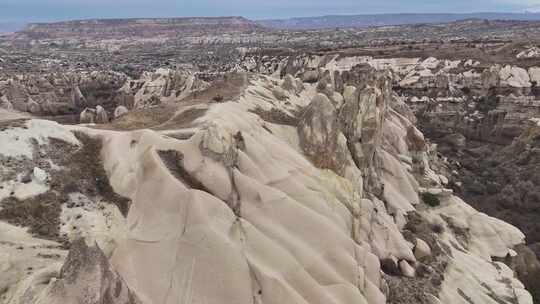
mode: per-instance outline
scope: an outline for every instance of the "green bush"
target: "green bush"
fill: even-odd
[[[421,194],[422,201],[426,204],[432,207],[435,207],[440,205],[440,199],[435,195],[431,193],[427,192]]]

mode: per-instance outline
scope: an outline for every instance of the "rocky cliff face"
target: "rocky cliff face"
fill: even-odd
[[[77,72],[42,74],[30,74],[19,77],[12,77],[0,82],[0,97],[3,108],[32,113],[36,115],[46,115],[53,116],[60,115],[75,114],[90,106],[103,105],[110,107],[118,89],[127,81],[127,77],[122,74],[109,71]]]
[[[539,183],[538,176],[537,141],[539,110],[536,83],[537,67],[502,66],[497,64],[487,65],[467,59],[453,61],[447,60],[411,58],[379,59],[368,57],[344,57],[333,55],[319,56],[305,56],[276,66],[274,73],[291,69],[300,75],[310,75],[306,78],[319,79],[330,70],[332,75],[343,75],[343,70],[349,74],[348,68],[356,64],[363,64],[379,69],[389,69],[397,76],[393,84],[395,90],[416,114],[419,126],[430,139],[438,145],[437,152],[444,161],[437,166],[449,176],[449,186],[455,193],[480,210],[516,225],[527,235],[528,247],[521,246],[519,250],[526,256],[533,256],[532,252],[538,253],[538,237],[536,224],[538,197],[535,185]],[[521,261],[512,265],[518,270],[530,265],[530,271],[518,271],[536,298],[540,276],[534,262]],[[343,77],[335,77],[335,85],[340,86]]]
[[[527,235],[528,247],[519,247],[523,255],[535,257],[532,252],[538,253],[538,239],[536,221],[539,198],[535,186],[539,183],[538,174],[537,141],[539,108],[536,85],[537,67],[522,68],[517,66],[483,65],[471,60],[448,61],[431,58],[423,59],[377,59],[362,57],[343,58],[313,57],[299,65],[298,73],[315,73],[320,78],[326,69],[339,71],[333,75],[341,75],[344,67],[361,63],[379,69],[390,68],[397,77],[394,82],[394,89],[415,113],[420,127],[429,139],[438,144],[437,153],[445,157],[439,167],[449,176],[449,186],[455,193],[480,210],[516,225]],[[526,283],[527,287],[537,297],[538,284],[540,276],[533,263],[521,260],[513,267],[522,269],[529,264],[531,271],[518,271]],[[343,81],[337,76],[336,85]]]
[[[532,298],[508,266],[497,259],[522,258],[513,248],[525,243],[525,236],[515,227],[478,211],[451,192],[444,162],[416,126],[414,114],[392,88],[396,75],[357,63],[332,69],[303,69],[282,79],[261,75],[242,75],[243,85],[235,87],[239,93],[213,100],[207,96],[177,104],[172,116],[153,130],[117,131],[113,123],[98,129],[87,126],[66,126],[48,121],[27,118],[1,111],[0,153],[3,166],[0,195],[1,212],[5,233],[0,234],[0,252],[7,252],[0,276],[2,303],[56,303],[60,300],[75,303],[147,303],[391,303],[532,303]],[[50,232],[31,229],[29,233],[15,225],[30,225],[28,211],[19,206],[40,206],[44,201],[56,205]],[[150,81],[159,85],[160,96],[174,95],[188,83],[172,74],[157,73]],[[69,157],[92,164],[73,169]],[[61,178],[68,170],[78,178],[72,184]],[[18,174],[21,166],[34,169],[29,177]],[[226,88],[238,78],[226,77],[220,88]],[[150,93],[153,86],[128,85]],[[136,119],[140,113],[129,112],[122,119]],[[95,242],[75,241],[79,236]]]
[[[108,123],[110,119],[118,117],[130,110],[154,107],[162,103],[173,103],[184,99],[192,94],[208,89],[208,83],[189,71],[168,69],[157,69],[156,71],[143,73],[139,78],[133,79],[122,73],[110,71],[83,71],[45,74],[33,73],[19,77],[15,76],[0,82],[0,108],[30,113],[37,116],[48,117],[67,123]]]

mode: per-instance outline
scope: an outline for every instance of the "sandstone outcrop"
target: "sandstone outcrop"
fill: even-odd
[[[97,244],[88,245],[84,240],[80,239],[73,242],[70,250],[62,267],[57,276],[50,279],[49,284],[39,296],[33,295],[31,289],[24,292],[24,299],[36,303],[68,303],[91,304],[105,303],[118,304],[143,304],[132,291],[131,291],[125,282],[111,266],[108,259],[101,250]]]
[[[517,228],[475,210],[444,187],[440,161],[433,157],[433,148],[415,125],[410,110],[392,90],[393,74],[357,64],[352,68],[318,75],[317,80],[326,85],[321,91],[317,83],[304,83],[304,90],[295,90],[290,77],[284,80],[263,76],[250,76],[238,99],[185,106],[178,103],[178,113],[158,128],[125,131],[87,126],[67,126],[34,119],[5,120],[7,129],[0,134],[1,159],[9,165],[0,195],[0,203],[12,206],[15,199],[27,204],[38,195],[82,191],[81,195],[65,195],[59,206],[51,242],[62,240],[54,232],[65,233],[71,251],[61,249],[54,268],[35,262],[36,271],[48,273],[46,280],[19,273],[5,283],[6,303],[21,303],[30,297],[44,303],[175,303],[179,301],[209,303],[392,303],[399,292],[405,290],[420,303],[498,302],[498,298],[529,304],[533,299],[505,264],[493,261],[493,257],[504,258],[526,239]],[[126,93],[135,92],[135,107],[145,108],[147,96],[176,95],[175,75],[162,71],[121,89]],[[73,154],[93,164],[87,178],[82,173],[76,185],[59,185],[54,172],[70,165],[54,166],[39,151],[48,147],[52,163]],[[52,180],[23,182],[14,173],[22,162],[32,169],[40,159]],[[95,122],[104,121],[105,107],[84,109]],[[193,106],[203,107],[188,125],[178,120]],[[420,194],[430,192],[438,198],[438,204],[428,204]],[[288,95],[286,101],[271,93],[278,86]],[[11,248],[6,236],[0,235],[0,249]],[[97,242],[74,241],[80,235]],[[430,67],[436,63],[431,59],[422,65]],[[100,202],[109,200],[116,203],[105,206]],[[58,153],[58,146],[70,153]],[[20,265],[34,261],[28,257]],[[333,96],[342,96],[341,104]]]

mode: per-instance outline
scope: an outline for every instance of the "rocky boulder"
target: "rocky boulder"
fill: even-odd
[[[106,111],[102,106],[98,105],[96,108],[96,123],[102,124],[107,123],[109,122],[108,115]]]
[[[507,86],[509,87],[522,88],[526,88],[531,87],[530,78],[528,73],[525,69],[518,67],[508,65],[501,69],[499,73],[500,81],[500,85],[503,87]]]
[[[299,123],[298,130],[300,138],[300,143],[307,156],[311,158],[313,162],[317,167],[324,168],[334,168],[341,166],[335,159],[338,142],[338,137],[340,133],[339,124],[337,120],[337,110],[326,96],[322,94],[317,94],[306,109]]]
[[[416,240],[416,244],[414,248],[414,253],[415,257],[419,260],[425,257],[427,257],[431,255],[431,249],[428,244],[424,241],[420,239],[417,238]]]
[[[119,275],[112,267],[107,258],[97,244],[87,244],[85,240],[80,239],[72,243],[70,251],[60,272],[58,279],[52,280],[48,287],[37,298],[37,303],[60,304],[99,304],[103,303],[116,304],[143,304],[138,298],[130,289]]]
[[[310,71],[305,71],[302,76],[302,80],[303,82],[312,83],[316,83],[319,79],[319,71],[315,70],[308,70]]]
[[[95,123],[96,119],[96,111],[93,109],[89,108],[85,108],[80,114],[79,122],[82,123]]]
[[[294,78],[292,75],[288,74],[285,76],[281,87],[285,90],[292,93],[297,94],[299,94],[304,88],[304,86],[301,80]]]
[[[130,111],[124,106],[118,106],[114,111],[114,118],[116,119],[128,113]]]

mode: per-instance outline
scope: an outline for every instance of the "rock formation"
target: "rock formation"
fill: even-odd
[[[24,301],[35,303],[68,303],[91,304],[105,303],[118,304],[140,304],[142,303],[126,284],[124,280],[112,268],[107,258],[96,243],[89,246],[84,240],[80,239],[71,243],[71,248],[61,269],[55,276],[49,274],[49,283],[39,295],[35,295],[32,284],[36,284],[37,278],[32,282],[26,286],[28,290],[19,290],[18,292]]]
[[[8,173],[2,189],[17,189],[14,194],[23,205],[37,195],[53,195],[49,187],[67,192],[65,202],[59,202],[58,229],[70,236],[69,251],[59,249],[61,268],[52,269],[29,258],[19,262],[22,266],[35,263],[35,271],[48,273],[45,279],[20,273],[6,285],[4,303],[21,303],[30,298],[42,303],[175,303],[179,301],[213,303],[278,303],[289,302],[324,303],[396,303],[398,299],[416,298],[416,303],[496,303],[505,299],[517,303],[531,303],[531,297],[507,266],[492,259],[514,254],[513,247],[524,243],[524,235],[512,226],[475,210],[445,188],[438,161],[431,158],[432,149],[410,118],[410,112],[391,88],[392,75],[364,67],[355,67],[343,78],[343,104],[335,103],[325,94],[317,92],[317,84],[304,84],[305,90],[288,93],[292,79],[279,80],[263,76],[251,78],[237,100],[206,104],[207,109],[188,127],[174,127],[175,115],[160,132],[144,129],[122,132],[78,126],[66,126],[38,120],[6,121],[7,129],[0,134],[1,149],[2,161],[10,157],[32,165],[35,157],[49,157],[53,163],[88,151],[87,156],[79,158],[97,161],[97,166],[81,168],[81,178],[74,186],[57,184],[56,172],[64,167],[44,167],[51,181],[26,184]],[[276,87],[283,87],[289,99],[277,98],[271,91]],[[16,198],[0,189],[0,202],[7,204]],[[105,214],[95,203],[112,200]],[[91,228],[104,218],[117,224]],[[0,213],[0,218],[7,218],[14,223],[11,213]],[[17,164],[10,161],[7,168],[15,172]],[[84,235],[89,241],[75,241],[77,235]],[[111,215],[127,212],[126,220]],[[39,147],[49,152],[42,154],[32,152]],[[94,225],[83,225],[89,218],[94,218]],[[68,193],[82,190],[81,198]],[[60,146],[70,153],[55,153]],[[69,210],[80,208],[81,217]],[[0,243],[1,248],[10,248],[11,243]],[[62,240],[53,233],[51,242]],[[83,113],[90,115],[95,111],[87,108]],[[127,208],[120,196],[131,202]],[[104,169],[106,178],[96,174]],[[15,247],[22,241],[14,237]],[[430,200],[422,193],[431,193]]]
[[[533,35],[536,29],[528,23],[466,21],[442,26],[429,25],[311,31],[268,31],[247,20],[234,18],[98,20],[32,25],[24,32],[0,39],[0,47],[8,47],[0,74],[0,303],[386,303],[507,303],[530,304],[538,293],[539,276],[537,222],[540,117],[537,87],[540,73],[529,45],[516,45],[494,38],[518,27],[521,33]],[[365,42],[362,49],[347,48]],[[48,44],[49,53],[38,50]]]
[[[122,106],[118,106],[114,111],[114,117],[115,119],[120,117],[128,113],[129,111],[126,107],[121,105]]]

